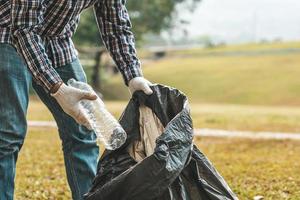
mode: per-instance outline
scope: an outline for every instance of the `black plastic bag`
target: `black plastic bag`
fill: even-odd
[[[225,200],[238,199],[210,162],[205,156],[192,142],[193,134],[192,120],[189,111],[189,105],[186,96],[176,89],[160,85],[156,85],[151,87],[153,91],[152,95],[148,96],[141,92],[136,92],[133,96],[120,119],[120,123],[128,135],[126,143],[119,149],[112,151],[106,150],[99,161],[98,166],[98,172],[91,189],[85,197],[88,200]],[[138,163],[128,152],[128,147],[135,141],[141,140],[139,118],[140,117],[139,108],[142,104],[151,109],[164,127],[164,131],[156,140],[156,146],[153,154],[147,157]]]

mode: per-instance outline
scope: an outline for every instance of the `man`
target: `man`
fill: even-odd
[[[64,83],[71,78],[86,82],[85,74],[81,66],[71,39],[77,27],[79,20],[79,15],[84,8],[94,5],[95,13],[103,41],[110,52],[131,92],[142,90],[147,94],[151,94],[150,82],[143,78],[139,60],[136,55],[133,33],[129,30],[131,26],[124,0],[1,0],[0,5],[0,129],[0,200],[13,199],[15,168],[17,158],[25,137],[27,127],[26,120],[26,115],[28,103],[28,93],[32,76],[34,81],[32,83],[34,90],[52,113],[56,121],[62,143],[67,177],[72,193],[73,199],[82,199],[83,194],[87,192],[96,173],[96,165],[98,154],[98,148],[95,142],[95,134],[84,127],[88,125],[87,119],[78,107],[80,99],[95,100],[95,94],[72,88]]]

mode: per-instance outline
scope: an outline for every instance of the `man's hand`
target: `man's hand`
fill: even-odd
[[[94,93],[87,91],[82,90],[68,86],[63,83],[58,89],[56,93],[51,94],[57,101],[58,103],[64,111],[66,113],[72,117],[78,124],[86,126],[89,129],[91,129],[91,126],[88,121],[88,118],[79,103],[82,99],[92,100],[96,100],[98,98],[97,97]]]
[[[135,91],[142,90],[145,94],[150,95],[153,93],[153,92],[150,87],[152,85],[149,81],[142,77],[136,77],[130,80],[128,85],[129,87],[129,89],[132,95]]]

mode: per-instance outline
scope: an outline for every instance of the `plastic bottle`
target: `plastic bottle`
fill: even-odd
[[[87,115],[90,123],[97,136],[97,138],[103,142],[106,148],[106,149],[113,150],[118,148],[124,144],[126,140],[127,136],[126,132],[124,130],[118,122],[107,110],[102,100],[98,96],[97,100],[92,101],[88,100],[81,100],[80,103]],[[87,91],[94,91],[87,83],[76,81],[75,79],[71,79],[67,82],[69,86]]]

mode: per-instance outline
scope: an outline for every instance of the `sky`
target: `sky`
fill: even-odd
[[[203,0],[197,7],[193,13],[184,11],[185,12],[179,12],[179,18],[188,20],[191,23],[185,27],[188,31],[189,37],[194,37],[204,35],[208,35],[217,40],[235,43],[242,42],[260,41],[264,39],[269,40],[274,40],[279,38],[283,40],[300,40],[300,0]]]

